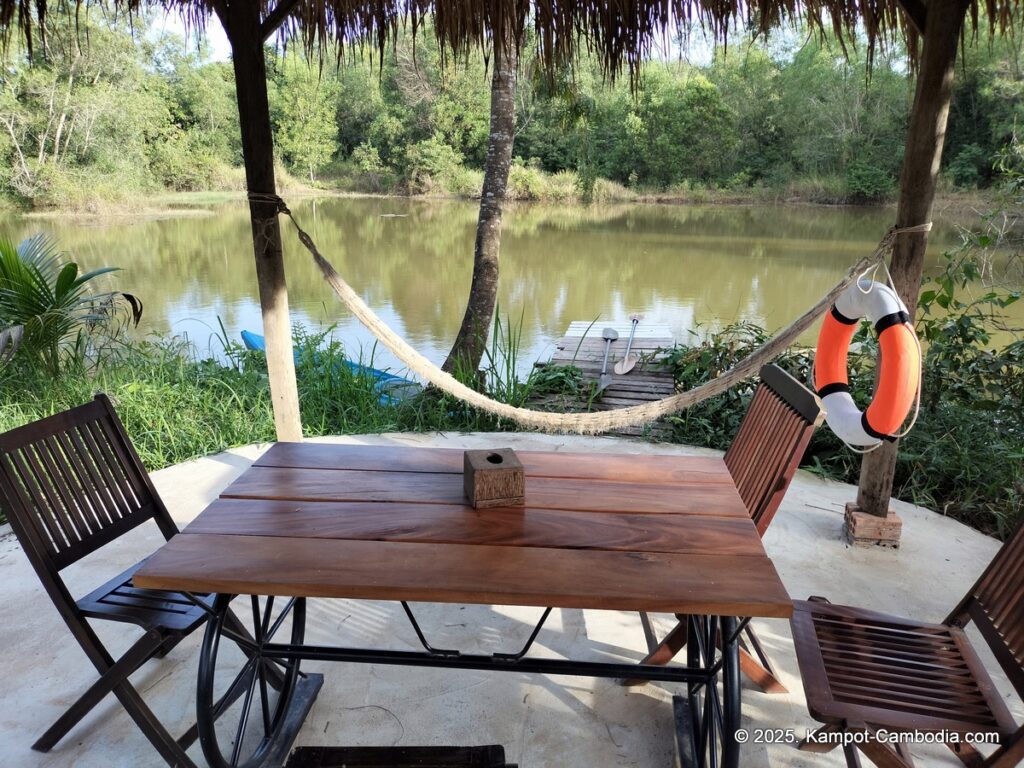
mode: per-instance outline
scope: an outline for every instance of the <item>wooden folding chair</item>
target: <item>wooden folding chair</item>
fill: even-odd
[[[877,739],[878,731],[939,733],[947,737],[947,744],[969,768],[1012,768],[1024,761],[1024,725],[1016,724],[963,629],[972,621],[1019,696],[1024,697],[1024,525],[1005,544],[970,591],[942,624],[927,624],[852,607],[834,605],[819,597],[796,603],[791,626],[810,714],[825,725],[799,745],[803,750],[826,753],[842,743],[849,768],[860,768],[859,751],[881,768],[910,768],[914,766],[905,742]],[[987,758],[964,737],[981,733],[996,735],[1000,744]]]
[[[789,374],[773,363],[760,369],[760,381],[736,436],[724,456],[724,461],[757,530],[763,536],[781,503],[814,431],[825,417],[820,399]],[[785,694],[786,690],[779,680],[752,626],[749,622],[744,630],[740,652],[741,671],[764,692]],[[677,615],[678,623],[661,641],[657,640],[647,614],[640,613],[649,651],[644,664],[666,664],[686,645],[687,623],[685,616]]]
[[[197,736],[194,726],[178,741],[168,733],[131,684],[128,677],[152,657],[163,657],[183,638],[206,621],[206,607],[178,593],[135,588],[130,581],[140,562],[77,601],[73,598],[60,575],[61,570],[152,518],[167,540],[179,532],[144,469],[106,395],[99,395],[91,402],[0,435],[0,502],[27,557],[64,621],[101,676],[33,745],[33,749],[46,753],[109,693],[113,693],[164,759],[172,766],[194,766],[184,752]],[[102,619],[135,624],[145,632],[116,662],[103,646],[86,619]],[[212,597],[198,600],[211,605]]]

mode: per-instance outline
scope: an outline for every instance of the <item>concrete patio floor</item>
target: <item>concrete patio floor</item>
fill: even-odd
[[[303,669],[325,672],[326,683],[296,743],[303,745],[504,745],[507,759],[523,768],[628,766],[666,768],[675,761],[670,686],[656,683],[628,689],[611,680],[309,663]],[[947,518],[907,503],[893,503],[904,522],[903,547],[897,551],[848,547],[841,538],[843,505],[856,493],[851,486],[824,481],[802,470],[796,477],[764,542],[794,600],[814,595],[925,620],[941,621],[998,549],[998,542]],[[0,580],[5,592],[0,608],[0,767],[163,766],[162,761],[113,698],[108,698],[47,756],[28,747],[94,679],[93,669],[53,609],[7,525],[0,528]],[[643,634],[636,614],[556,609],[538,638],[534,653],[597,660],[638,660],[645,654]],[[476,652],[512,651],[521,645],[539,616],[538,609],[434,605],[415,607],[433,644]],[[398,604],[317,599],[310,603],[306,642],[337,643],[411,650],[419,646]],[[328,440],[347,443],[420,445],[671,454],[703,452],[698,449],[611,439],[499,433],[355,436]],[[743,710],[747,727],[792,729],[799,738],[815,725],[807,713],[787,622],[760,620],[756,626],[790,694],[768,696],[745,684]],[[156,472],[152,479],[182,528],[267,446],[247,446]],[[180,734],[193,722],[198,649],[201,631],[177,646],[166,659],[147,663],[132,680],[171,733]],[[78,596],[157,548],[162,538],[149,523],[94,556],[64,571],[73,592]],[[749,744],[742,759],[743,768],[843,766],[841,749],[827,755],[801,754],[791,746]],[[96,629],[115,655],[140,635],[134,628],[99,622]],[[945,749],[913,747],[920,766],[960,765]],[[982,655],[1019,722],[1024,711],[986,650]],[[673,624],[670,616],[656,618],[662,632]],[[199,747],[189,752],[202,765]]]

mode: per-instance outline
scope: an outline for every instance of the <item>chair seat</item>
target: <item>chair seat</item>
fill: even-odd
[[[963,630],[942,624],[923,624],[871,611],[816,601],[795,601],[792,622],[794,641],[810,714],[825,724],[857,724],[894,729],[966,733],[995,732],[1009,737],[1017,727]]]
[[[132,585],[132,577],[146,560],[142,560],[76,602],[83,615],[87,617],[131,623],[147,629],[155,629],[177,634],[188,634],[204,622],[208,615],[204,609],[180,593],[167,591],[137,588]],[[212,606],[214,596],[194,595],[206,605]]]

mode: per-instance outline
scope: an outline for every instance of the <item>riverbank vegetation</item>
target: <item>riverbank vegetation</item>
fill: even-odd
[[[1007,321],[1004,309],[1022,299],[1024,238],[1017,225],[1024,205],[1024,177],[1019,170],[1024,147],[1013,141],[995,163],[1000,175],[1000,208],[983,216],[978,227],[963,230],[960,246],[946,254],[945,269],[928,279],[919,294],[915,325],[924,349],[920,408],[897,452],[893,495],[947,514],[1003,539],[1024,521],[1024,329]],[[689,389],[711,378],[744,357],[768,338],[764,329],[740,323],[695,345],[676,348],[669,360],[680,388]],[[754,386],[750,382],[670,418],[676,441],[725,449],[739,425]],[[827,427],[816,430],[803,463],[823,476],[857,484],[860,473],[860,456],[848,450]],[[863,406],[871,400],[879,351],[869,323],[861,323],[849,355],[850,384],[855,400]],[[777,361],[802,381],[810,382],[814,351],[793,347]],[[994,253],[1010,254],[1009,264],[997,275],[992,267]]]
[[[1021,329],[1008,327],[1001,311],[1019,298],[1020,274],[1013,279],[1017,289],[993,283],[990,255],[994,246],[1019,253],[1020,245],[1002,217],[991,216],[977,232],[965,232],[963,245],[948,256],[946,269],[924,285],[916,324],[926,347],[922,408],[915,427],[900,444],[895,496],[932,508],[1003,537],[1024,517],[1024,341]],[[200,356],[185,340],[170,338],[133,339],[116,314],[99,316],[62,337],[55,353],[56,369],[40,362],[31,344],[21,346],[10,360],[0,363],[0,432],[86,401],[98,390],[109,393],[150,470],[246,443],[274,440],[275,432],[263,355],[220,338],[219,360]],[[392,404],[382,403],[373,378],[340,363],[347,350],[326,330],[317,332],[296,328],[297,376],[306,436],[404,431],[491,431],[517,428],[446,397],[432,394]],[[484,358],[483,375],[463,377],[496,399],[518,405],[543,400],[560,410],[588,408],[594,393],[573,367],[543,367],[520,379],[519,324],[502,319]],[[725,370],[765,341],[766,330],[744,323],[673,348],[668,360],[680,389],[690,389]],[[747,408],[755,382],[751,381],[668,419],[659,439],[724,449],[728,446]],[[824,426],[816,432],[803,464],[826,477],[856,483],[860,460]],[[862,327],[850,358],[851,382],[859,404],[870,400],[878,351],[871,333]],[[778,362],[806,382],[814,359],[811,350],[794,348]],[[347,351],[352,358],[371,366],[374,360]],[[1015,188],[1018,207],[1023,188]]]
[[[512,199],[554,200],[629,199],[680,201],[775,199],[828,203],[880,201],[894,194],[913,87],[901,49],[878,53],[868,78],[863,45],[844,57],[836,44],[795,30],[710,52],[700,64],[681,61],[672,54],[643,66],[634,94],[627,82],[606,83],[592,60],[552,80],[539,75],[528,42],[519,81],[513,166],[508,183]],[[46,55],[16,52],[0,77],[0,196],[23,207],[91,208],[107,202],[133,204],[143,195],[167,191],[240,190],[244,185],[231,64],[213,61],[172,35],[157,35],[145,18],[130,31],[125,20],[110,21],[94,11],[72,24],[59,9],[49,14]],[[271,57],[270,95],[277,150],[285,185],[380,193],[469,196],[479,194],[488,133],[489,78],[481,55],[474,53],[444,66],[432,35],[423,35],[415,47],[406,35],[381,60],[354,50],[337,63],[309,66],[296,45]],[[1009,37],[968,41],[959,66],[943,164],[946,189],[984,189],[992,182],[994,160],[1024,113],[1024,78],[1019,40]]]
[[[992,333],[1003,333],[997,307],[1011,296],[999,292],[965,301],[963,278],[978,268],[977,257],[969,255],[951,262],[949,272],[937,281],[917,326],[929,343],[925,366],[925,397],[916,426],[900,444],[895,495],[962,520],[987,532],[1004,537],[1024,515],[1024,340],[991,343]],[[9,363],[0,373],[0,432],[89,400],[97,390],[110,394],[147,467],[156,469],[238,445],[273,440],[275,433],[263,356],[226,343],[227,362],[197,358],[193,349],[180,339],[122,340],[117,350],[86,370],[70,362],[56,378],[38,367]],[[297,329],[298,383],[306,436],[436,430],[490,431],[516,428],[445,397],[420,397],[394,405],[382,404],[373,378],[337,364],[345,349],[323,333],[311,334]],[[766,331],[753,326],[734,326],[693,345],[677,347],[670,358],[680,387],[686,390],[717,375],[762,343]],[[672,441],[724,449],[732,439],[753,392],[753,381],[668,419]],[[571,368],[545,368],[525,382],[516,382],[507,359],[496,353],[488,358],[487,390],[492,397],[520,404],[535,394],[562,394],[560,401],[571,405],[572,393],[586,402],[590,397]],[[860,457],[846,450],[826,426],[816,431],[804,465],[824,476],[856,484]],[[852,384],[859,403],[870,400],[876,352],[868,334],[861,332],[862,349],[851,356]],[[778,361],[805,382],[813,360],[809,350],[797,350]],[[935,311],[946,299],[957,308],[950,316]]]
[[[952,258],[944,275],[926,288],[917,319],[918,333],[926,342],[922,404],[912,430],[899,443],[893,497],[930,508],[1003,539],[1024,519],[1024,328],[1009,335],[999,313],[1002,307],[1020,297],[1017,292],[993,291],[974,298],[965,298],[982,265],[974,251]],[[670,358],[679,388],[691,389],[741,360],[769,337],[763,328],[740,323],[696,345],[677,348]],[[726,450],[739,425],[755,385],[753,380],[669,418],[675,441]],[[802,465],[823,476],[856,485],[860,474],[860,455],[848,450],[826,425],[816,430]],[[878,350],[876,341],[865,323],[857,334],[849,359],[851,387],[855,400],[864,407],[872,398]],[[776,361],[803,382],[811,381],[813,350],[795,348]],[[967,240],[973,250],[978,241],[974,235]]]

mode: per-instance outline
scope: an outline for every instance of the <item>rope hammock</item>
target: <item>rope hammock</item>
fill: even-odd
[[[477,408],[527,427],[548,431],[593,434],[645,424],[720,394],[757,372],[764,364],[776,357],[815,322],[853,280],[883,263],[898,234],[929,231],[931,223],[902,228],[892,227],[884,236],[873,253],[854,264],[843,278],[811,308],[737,364],[714,379],[687,391],[645,404],[607,411],[582,413],[554,413],[512,406],[495,400],[463,384],[419,353],[377,316],[320,252],[313,240],[301,227],[284,201],[276,195],[250,193],[249,200],[274,203],[280,213],[287,215],[294,225],[301,243],[309,251],[325,280],[357,319],[411,371],[419,375],[441,390]]]

